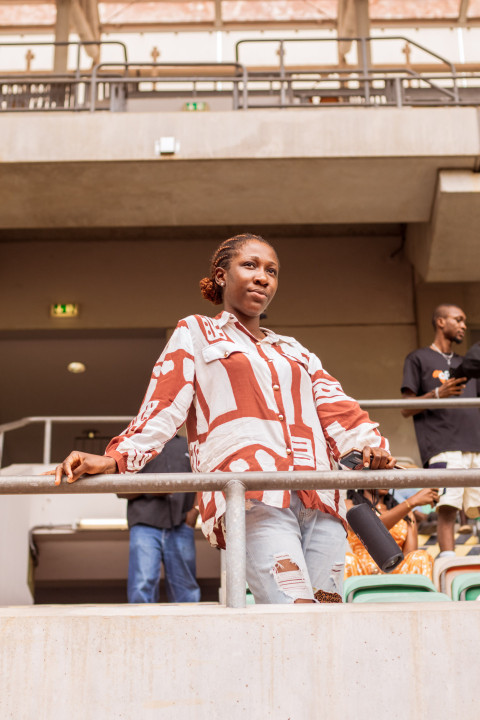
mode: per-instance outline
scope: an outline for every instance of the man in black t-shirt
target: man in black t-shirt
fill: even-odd
[[[465,397],[476,397],[480,395],[480,380],[453,377],[453,370],[461,364],[462,357],[453,352],[453,344],[462,342],[466,329],[466,315],[458,306],[443,303],[435,309],[432,320],[435,333],[434,340],[430,346],[409,353],[405,361],[402,385],[402,396],[408,399],[413,398],[438,399],[458,396]],[[404,417],[413,416],[418,445],[424,466],[431,468],[480,468],[480,412],[478,408],[466,408],[450,409],[440,408],[436,410],[402,410]],[[468,517],[477,517],[480,513],[480,488],[446,488],[437,506],[438,516],[438,538],[441,556],[454,555],[454,527],[457,510],[464,508]]]
[[[192,493],[121,495],[128,498],[127,519],[130,532],[128,581],[127,594],[129,603],[158,603],[161,566],[164,566],[167,597],[170,602],[198,602],[200,598],[200,589],[196,580],[194,529],[198,511],[195,507],[196,493]],[[148,463],[139,473],[191,472],[187,440],[177,434],[164,447],[161,453]]]

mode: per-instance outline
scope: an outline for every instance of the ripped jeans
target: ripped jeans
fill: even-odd
[[[292,491],[290,508],[276,508],[254,500],[247,500],[246,523],[246,574],[248,584],[257,604],[289,604],[298,599],[313,600],[315,592],[320,589],[330,593],[342,594],[346,541],[346,533],[340,521],[332,516],[315,509],[305,508],[296,492]],[[284,561],[289,571],[279,572]]]

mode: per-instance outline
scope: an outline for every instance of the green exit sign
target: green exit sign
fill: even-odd
[[[76,317],[79,313],[79,309],[78,304],[74,303],[70,303],[62,304],[59,303],[51,305],[51,311],[50,313],[52,317]]]
[[[209,107],[207,103],[202,101],[189,101],[191,102],[186,102],[184,106],[184,110],[189,111],[205,111],[209,110]]]

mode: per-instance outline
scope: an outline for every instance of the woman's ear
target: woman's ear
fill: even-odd
[[[226,273],[224,268],[218,267],[217,267],[215,271],[215,279],[216,283],[222,287],[226,286],[225,285],[225,275]]]

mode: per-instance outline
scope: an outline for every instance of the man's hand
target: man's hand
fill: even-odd
[[[67,475],[67,482],[74,483],[82,474],[112,474],[117,472],[117,465],[115,460],[108,456],[101,456],[78,451],[72,451],[64,461],[53,470],[43,473],[45,475],[55,475],[55,486],[60,485],[63,475]]]
[[[413,399],[417,400],[426,399],[431,400],[437,398],[445,398],[462,395],[461,394],[466,387],[467,377],[461,378],[451,378],[441,385],[421,396],[416,396],[414,392],[407,389],[402,394],[403,399]],[[409,417],[414,416],[424,411],[423,409],[420,408],[416,409],[402,409],[401,413],[403,417]]]
[[[185,519],[185,523],[189,526],[195,529],[197,517],[199,513],[198,509],[194,507],[193,506],[186,514]]]
[[[462,393],[466,386],[467,378],[463,377],[464,378],[452,378],[448,380],[439,387],[438,386],[438,391],[436,394],[440,398],[445,398],[453,396],[458,396]]]
[[[392,469],[396,463],[396,459],[386,450],[382,448],[376,447],[365,446],[362,451],[364,467],[374,470],[381,469]]]

